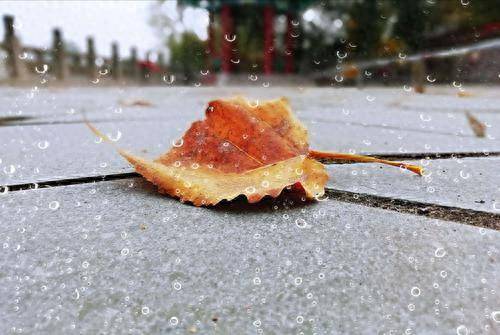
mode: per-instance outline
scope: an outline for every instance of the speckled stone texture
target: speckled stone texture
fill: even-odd
[[[283,198],[255,206],[237,202],[214,209],[196,208],[157,194],[154,189],[139,179],[129,180],[15,192],[2,196],[0,239],[3,243],[0,279],[0,332],[5,334],[22,329],[24,333],[174,333],[230,333],[251,334],[261,329],[266,333],[370,334],[381,333],[455,334],[462,325],[472,334],[496,334],[500,329],[498,320],[500,281],[500,232],[328,200],[307,204],[298,199]]]

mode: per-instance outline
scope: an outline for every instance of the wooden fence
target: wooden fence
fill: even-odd
[[[78,80],[94,84],[103,81],[124,84],[154,84],[161,81],[166,70],[163,54],[159,53],[156,64],[149,60],[150,56],[149,51],[145,59],[139,60],[137,53],[137,49],[132,47],[128,58],[120,57],[118,42],[111,43],[111,57],[101,57],[97,55],[93,36],[87,38],[86,53],[72,52],[67,50],[61,29],[53,29],[53,42],[51,48],[40,48],[21,45],[19,39],[15,33],[14,17],[6,14],[3,18],[5,33],[4,38],[0,45],[4,52],[5,65],[7,74],[6,83],[20,83],[31,80],[35,77],[42,75],[55,81],[64,82]]]

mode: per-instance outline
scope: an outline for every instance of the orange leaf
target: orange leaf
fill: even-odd
[[[182,201],[188,201],[197,206],[204,205],[215,205],[223,200],[231,200],[244,194],[251,203],[260,201],[264,196],[277,197],[286,186],[299,186],[309,200],[323,195],[328,176],[323,165],[316,160],[320,159],[347,160],[362,162],[375,162],[399,166],[421,174],[420,168],[402,163],[390,162],[366,156],[321,152],[309,150],[306,128],[295,118],[290,109],[287,99],[283,98],[262,103],[253,103],[240,97],[231,99],[211,101],[208,106],[205,119],[193,123],[178,143],[169,151],[153,161],[136,156],[119,149],[120,154],[129,161],[142,176],[159,187],[160,192],[177,197]],[[100,137],[109,141],[105,135],[87,123],[90,128]]]

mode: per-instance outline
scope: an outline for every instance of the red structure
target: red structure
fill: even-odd
[[[208,30],[207,53],[210,59],[206,63],[210,67],[220,61],[220,67],[223,73],[231,73],[240,58],[236,53],[238,49],[237,45],[238,41],[235,35],[235,26],[237,22],[233,15],[243,18],[247,15],[254,15],[257,8],[258,16],[262,19],[263,27],[262,32],[256,30],[255,35],[262,35],[262,69],[265,74],[272,74],[275,70],[274,66],[277,52],[275,45],[275,20],[277,15],[286,15],[287,24],[286,31],[283,37],[285,46],[283,51],[284,63],[283,72],[290,74],[296,71],[294,62],[296,54],[298,22],[294,24],[294,20],[298,20],[301,12],[313,4],[316,0],[295,0],[291,1],[279,0],[178,0],[178,4],[206,8],[209,12],[209,25]],[[220,49],[215,45],[216,41],[220,41]],[[244,8],[252,9],[248,14]],[[216,32],[221,35],[216,39]],[[219,20],[219,25],[214,21]]]

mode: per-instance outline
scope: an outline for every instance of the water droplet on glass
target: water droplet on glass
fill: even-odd
[[[433,83],[436,81],[436,78],[434,78],[430,75],[427,75],[426,78],[428,82]]]
[[[27,52],[24,52],[18,55],[19,59],[23,60],[27,58],[28,55]]]
[[[141,313],[144,315],[150,314],[148,313],[150,312],[149,307],[145,306],[144,306],[141,308]]]
[[[163,79],[164,82],[168,84],[172,84],[175,80],[175,75],[171,74],[172,75],[163,75],[162,79]]]
[[[4,173],[9,174],[9,175],[14,173],[16,170],[15,166],[13,165],[8,165],[3,168]]]
[[[254,74],[252,74],[247,77],[252,81],[256,81],[258,78],[258,76]]]
[[[236,39],[236,34],[225,34],[224,37],[226,41],[230,42],[234,42]]]
[[[435,250],[435,257],[440,258],[444,257],[446,254],[446,250],[444,248],[440,247]]]
[[[411,291],[410,292],[412,296],[416,297],[420,296],[421,292],[421,290],[417,287],[412,287]]]
[[[175,317],[171,317],[169,321],[169,322],[172,326],[176,326],[179,322],[178,318],[174,316]]]
[[[200,70],[200,74],[204,76],[209,74],[209,70],[208,69],[206,70]]]
[[[58,201],[53,201],[49,203],[49,208],[52,210],[57,210],[60,206],[60,205]]]
[[[342,55],[339,50],[336,52],[336,56],[340,59],[343,59],[347,57],[348,53],[346,52],[345,51]]]
[[[307,222],[302,218],[298,218],[295,221],[295,225],[296,223],[297,227],[301,228],[305,228],[307,226]]]
[[[457,335],[468,335],[469,333],[469,331],[466,326],[462,325],[461,325],[457,327],[456,332]]]
[[[497,323],[500,323],[500,310],[498,311],[493,311],[491,314],[492,319]]]
[[[35,71],[39,74],[44,74],[46,73],[48,69],[48,65],[46,64],[44,64],[40,67],[36,66],[35,69]]]
[[[117,130],[116,132],[117,133],[113,135],[111,134],[107,134],[107,135],[111,141],[115,142],[119,141],[122,135],[121,131]]]
[[[48,141],[44,140],[45,141],[39,141],[37,145],[39,149],[43,150],[48,148],[50,144]]]

